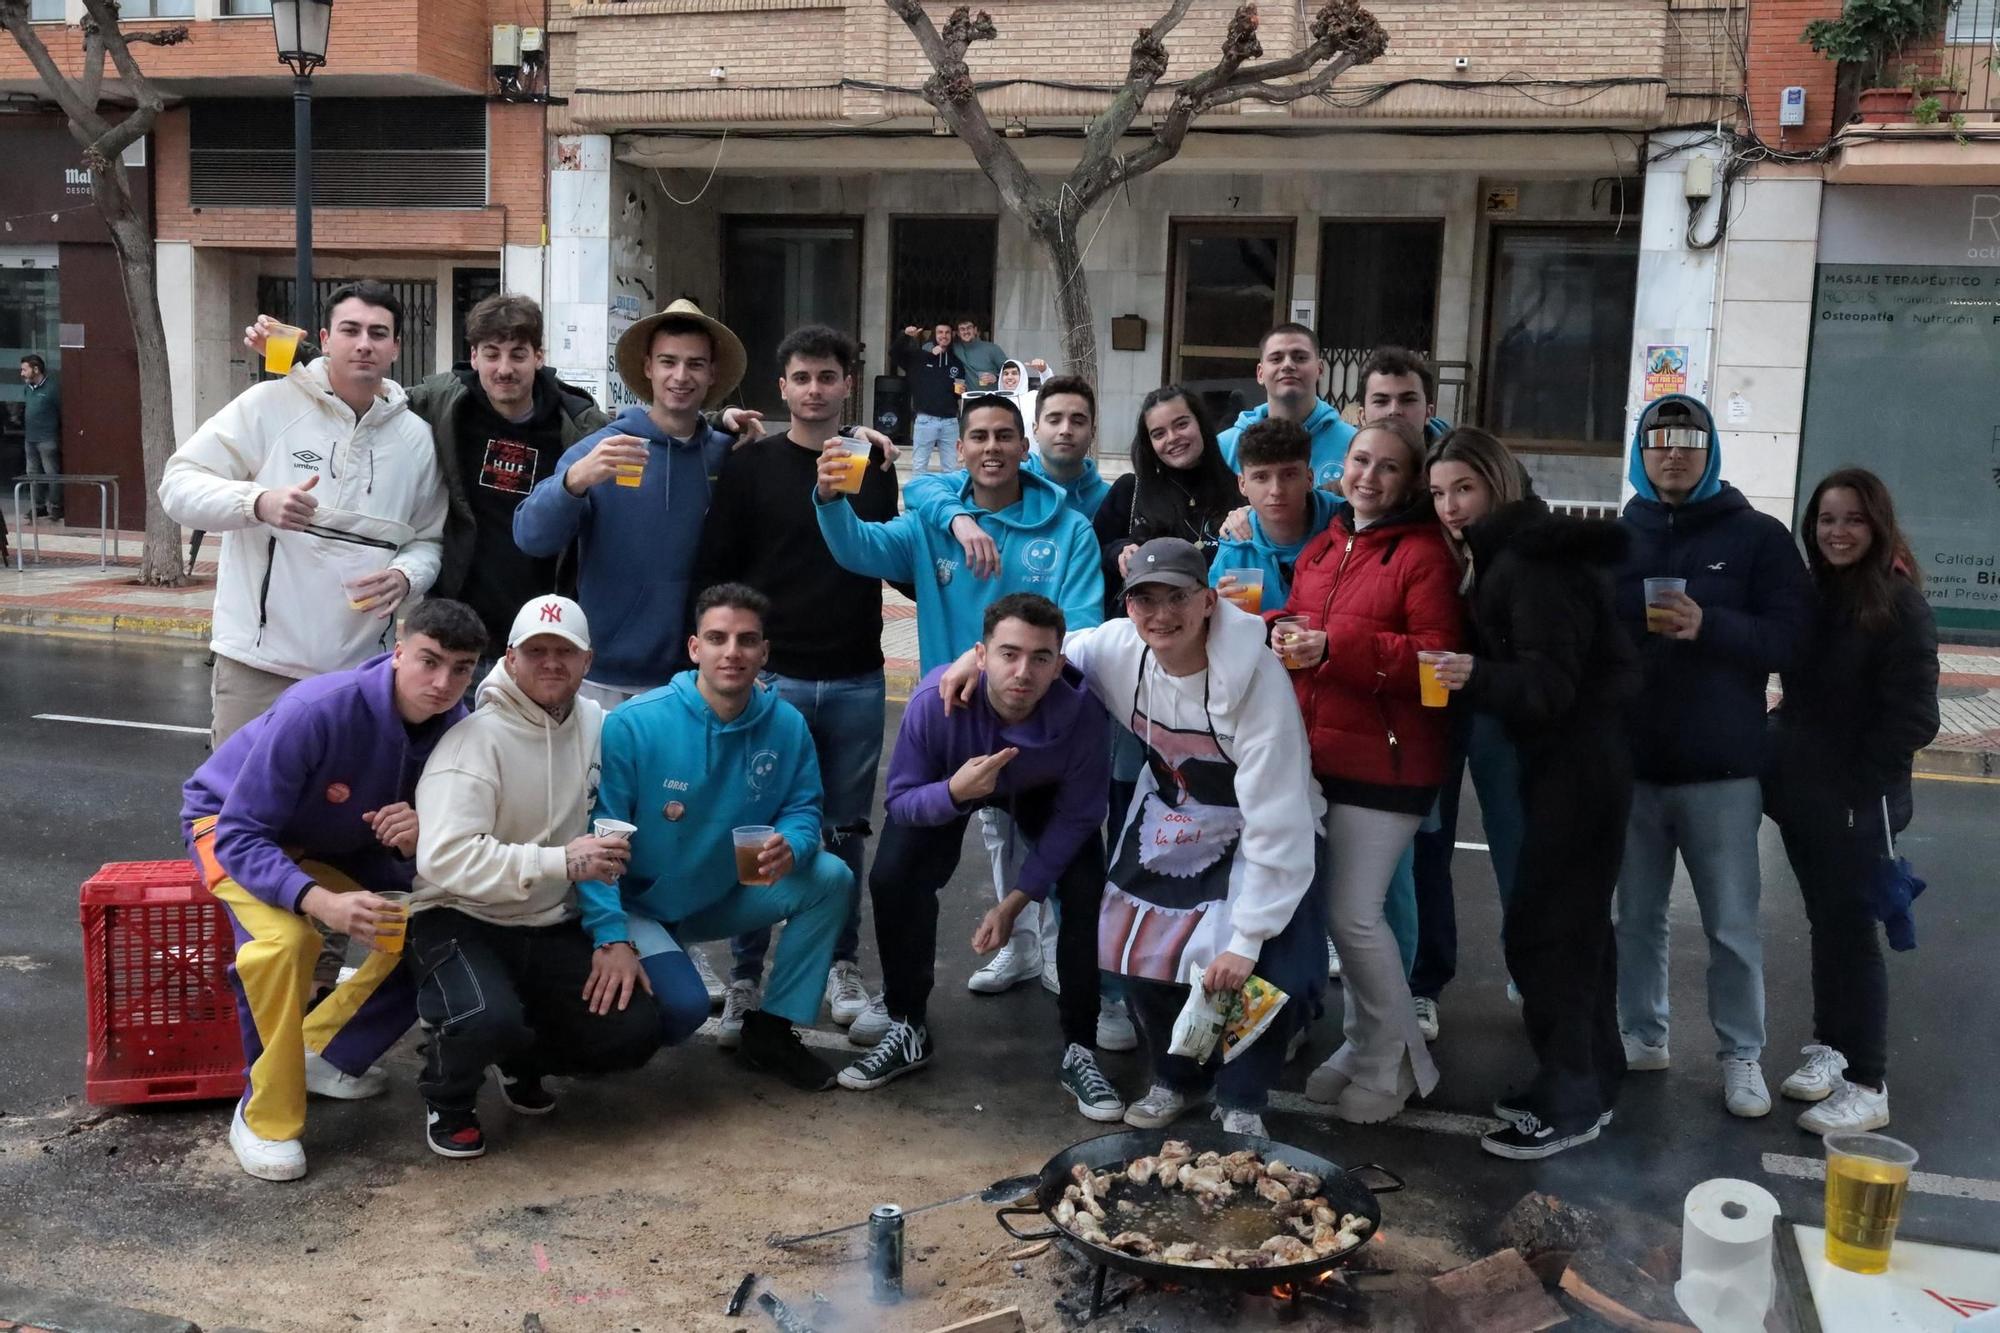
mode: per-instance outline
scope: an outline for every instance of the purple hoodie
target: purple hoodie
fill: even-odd
[[[1017,887],[1031,899],[1041,901],[1082,846],[1104,823],[1109,783],[1108,716],[1085,685],[1081,673],[1067,665],[1032,714],[1020,723],[1007,723],[992,710],[982,679],[975,701],[946,716],[937,684],[946,667],[928,672],[906,706],[884,788],[887,816],[907,826],[938,827],[984,806],[1010,812],[1018,796],[1049,788],[1051,814],[1022,865]],[[949,793],[948,781],[966,761],[1015,746],[1021,753],[1000,771],[993,794],[971,805],[960,807]]]
[[[324,861],[373,890],[409,890],[414,864],[379,842],[361,815],[396,802],[411,802],[427,758],[446,730],[467,713],[463,703],[413,728],[403,722],[394,705],[392,654],[381,654],[355,668],[308,679],[287,689],[273,706],[226,741],[183,785],[182,836],[191,843],[190,827],[199,817],[218,816],[214,843],[217,862],[244,889],[273,907],[296,912],[299,899],[314,881],[293,857]]]

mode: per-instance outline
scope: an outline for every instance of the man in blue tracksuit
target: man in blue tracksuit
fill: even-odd
[[[1237,445],[1242,431],[1256,422],[1273,416],[1303,425],[1313,442],[1311,459],[1315,486],[1326,488],[1338,481],[1348,445],[1357,429],[1340,418],[1338,411],[1318,396],[1318,384],[1324,369],[1315,332],[1301,324],[1287,323],[1276,326],[1263,337],[1255,375],[1268,396],[1265,405],[1241,413],[1233,426],[1223,431],[1217,440],[1223,456],[1233,469],[1237,467]]]
[[[709,1011],[707,992],[684,948],[784,922],[761,1007],[745,1014],[736,1040],[743,1061],[807,1091],[831,1087],[836,1071],[803,1046],[793,1026],[815,1023],[835,939],[846,917],[854,873],[821,846],[821,786],[816,755],[803,715],[757,681],[769,653],[762,626],[769,600],[743,584],[722,584],[701,593],[687,650],[697,668],[609,713],[604,720],[600,787],[593,817],[634,824],[628,869],[616,884],[594,881],[578,884],[582,923],[597,948],[585,993],[596,1013],[629,1002],[635,985],[651,994],[661,1010],[665,1041],[680,1042],[701,1025]],[[771,830],[757,846],[756,883],[746,883],[732,830],[760,825]]]
[[[915,584],[921,668],[926,672],[947,664],[980,640],[985,607],[1007,592],[1036,592],[1059,604],[1072,629],[1101,623],[1103,590],[1099,551],[1089,522],[1068,505],[1059,485],[1022,470],[1027,453],[1025,423],[1014,400],[997,395],[969,396],[961,416],[959,456],[968,473],[958,496],[978,510],[977,524],[998,546],[998,574],[990,578],[975,577],[950,529],[909,511],[889,523],[863,523],[837,488],[838,464],[822,469],[816,492],[820,529],[836,562],[857,574]]]
[[[1717,1034],[1726,1108],[1735,1116],[1762,1117],[1772,1106],[1759,1064],[1765,1037],[1759,898],[1758,834],[1762,816],[1761,776],[1768,677],[1786,668],[1810,621],[1812,596],[1808,575],[1788,529],[1721,480],[1720,443],[1708,407],[1687,395],[1667,395],[1641,410],[1627,473],[1635,493],[1621,517],[1633,540],[1617,578],[1616,611],[1640,649],[1645,685],[1628,718],[1636,783],[1616,901],[1620,1023],[1631,1070],[1668,1067],[1668,906],[1677,851],[1687,867],[1709,944],[1708,1011]],[[1644,580],[1684,578],[1686,592],[1657,595],[1650,628]]]
[[[609,710],[629,698],[660,686],[683,667],[689,585],[711,486],[733,441],[703,418],[703,407],[717,407],[742,379],[747,358],[733,332],[683,300],[632,325],[618,340],[617,357],[621,379],[647,405],[629,407],[608,425],[572,445],[514,513],[514,536],[522,551],[533,556],[558,557],[574,539],[578,547],[577,598],[597,632],[597,652],[581,693]]]

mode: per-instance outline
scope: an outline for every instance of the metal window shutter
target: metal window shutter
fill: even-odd
[[[316,99],[313,109],[313,203],[318,206],[377,208],[480,208],[487,204],[486,108],[483,100],[471,98]],[[197,206],[291,207],[293,199],[292,123],[290,101],[234,100],[195,102],[190,111],[190,202]]]

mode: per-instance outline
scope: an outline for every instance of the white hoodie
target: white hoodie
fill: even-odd
[[[574,919],[578,913],[565,862],[566,843],[584,834],[598,794],[603,709],[596,702],[579,696],[560,723],[523,693],[501,661],[478,688],[478,708],[444,734],[428,761],[415,793],[419,830],[412,910],[445,906],[484,921],[507,926],[544,926]]]
[[[412,602],[430,588],[439,569],[447,502],[428,425],[408,409],[405,391],[391,380],[360,421],[332,390],[323,357],[245,391],[200,427],[167,462],[158,493],[168,515],[189,528],[223,533],[211,645],[216,653],[255,668],[301,679],[355,666],[388,645],[390,622],[350,607],[341,583],[391,567],[409,578]],[[257,521],[253,505],[264,491],[302,484],[312,475],[320,478],[311,493],[319,507],[307,532],[282,531]]]
[[[1228,889],[1228,936],[1219,949],[1257,960],[1263,943],[1284,929],[1315,879],[1315,839],[1324,824],[1326,803],[1312,774],[1307,736],[1294,691],[1285,669],[1267,645],[1264,621],[1219,599],[1208,634],[1208,721],[1225,756],[1236,765],[1234,788],[1243,823]],[[1129,726],[1136,706],[1144,705],[1149,716],[1170,715],[1180,695],[1129,619],[1121,618],[1065,636],[1064,655],[1078,668],[1117,724]],[[1133,809],[1156,787],[1150,765],[1141,771]],[[1190,942],[1187,958],[1206,964],[1214,955]],[[1200,714],[1199,697],[1192,702],[1192,714]]]

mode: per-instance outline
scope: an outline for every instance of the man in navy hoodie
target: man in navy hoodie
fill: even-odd
[[[1066,1047],[1058,1079],[1084,1116],[1100,1121],[1119,1120],[1125,1105],[1097,1067],[1094,1051],[1099,992],[1096,930],[1106,871],[1100,834],[1108,787],[1108,717],[1077,672],[1063,663],[1064,614],[1053,602],[1034,593],[1003,595],[985,610],[982,639],[973,651],[982,675],[974,701],[947,714],[937,686],[944,667],[929,672],[906,707],[885,785],[885,825],[870,881],[890,1026],[875,1047],[838,1075],[843,1088],[870,1090],[928,1063],[933,1049],[926,1022],[937,947],[938,895],[957,867],[968,819],[976,809],[1005,810],[1016,833],[1031,844],[1001,902],[986,913],[971,941],[976,953],[991,953],[1007,941],[1022,909],[1055,891],[1063,905],[1058,943],[1059,1011]]]
[[[1709,945],[1708,1010],[1717,1035],[1726,1107],[1734,1115],[1759,1118],[1772,1107],[1759,1062],[1765,1038],[1757,839],[1762,816],[1761,773],[1768,678],[1787,667],[1810,619],[1812,592],[1804,564],[1785,524],[1754,509],[1742,494],[1722,480],[1719,441],[1709,409],[1694,397],[1671,394],[1648,404],[1640,413],[1627,472],[1635,493],[1622,514],[1633,541],[1617,582],[1617,612],[1640,648],[1645,684],[1628,720],[1637,780],[1616,900],[1620,1024],[1631,1071],[1668,1067],[1668,905],[1677,851],[1687,866]],[[1657,597],[1650,627],[1645,580],[1685,579],[1685,591]]]
[[[407,616],[394,649],[359,666],[299,682],[219,748],[183,785],[182,831],[197,869],[231,918],[238,952],[231,974],[246,1057],[246,1091],[233,1116],[229,1142],[245,1172],[264,1180],[291,1180],[307,1172],[302,1143],[307,1092],[351,1101],[380,1094],[387,1076],[373,1064],[415,1019],[414,984],[402,964],[400,933],[393,953],[378,950],[309,1014],[304,1011],[321,940],[309,918],[368,946],[391,905],[381,894],[411,890],[418,827],[412,803],[426,760],[445,731],[465,714],[461,701],[488,636],[478,613],[460,602],[428,599]]]
[[[578,547],[577,598],[599,635],[594,663],[580,693],[608,709],[663,684],[684,668],[692,574],[710,490],[733,441],[703,418],[702,409],[717,407],[741,381],[748,361],[734,333],[684,299],[634,324],[618,339],[616,360],[624,383],[646,406],[627,407],[614,421],[565,450],[554,473],[539,483],[513,513],[514,540],[528,556],[556,557],[575,539]]]

